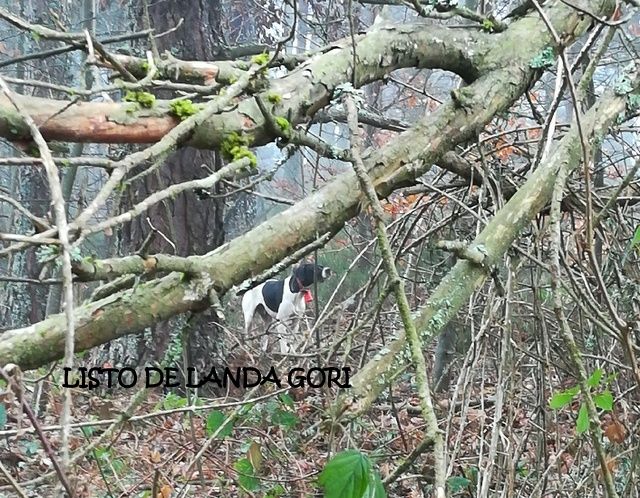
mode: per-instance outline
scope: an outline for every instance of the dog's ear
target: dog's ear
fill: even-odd
[[[297,279],[302,281],[304,280],[305,272],[306,265],[303,263],[299,263],[295,265],[294,265],[292,269],[292,273],[296,278]]]

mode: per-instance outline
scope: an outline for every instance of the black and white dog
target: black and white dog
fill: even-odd
[[[311,263],[304,263],[293,268],[292,274],[283,280],[271,279],[246,292],[241,300],[245,326],[245,336],[248,336],[256,311],[266,320],[270,318],[278,321],[277,330],[279,335],[281,353],[287,353],[290,348],[285,338],[286,326],[293,321],[293,332],[297,335],[299,327],[299,320],[306,310],[306,303],[312,301],[310,287],[316,282],[322,282],[331,276],[332,272],[330,268]],[[263,349],[266,350],[268,345],[268,338],[266,334],[263,341]]]

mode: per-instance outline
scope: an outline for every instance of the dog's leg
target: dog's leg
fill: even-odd
[[[290,322],[296,315],[296,310],[295,303],[289,300],[285,300],[280,306],[277,316],[278,324],[277,330],[279,337],[280,349],[283,354],[291,352],[292,350],[286,336],[288,335]]]
[[[291,326],[292,336],[291,343],[288,343],[289,352],[293,352],[300,344],[300,340],[299,333],[300,327],[301,317],[295,314],[291,321]]]
[[[291,348],[287,339],[288,328],[283,322],[279,322],[277,327],[279,339],[280,351],[283,355],[291,352]]]
[[[266,327],[262,338],[262,349],[264,353],[267,353],[269,349],[269,340],[270,336],[269,333],[269,329],[272,324],[269,324],[271,325]]]
[[[300,333],[300,328],[302,320],[307,318],[305,314],[306,308],[306,304],[303,298],[299,298],[294,301],[293,306],[293,312],[291,320],[292,344],[289,346],[292,351],[306,341],[301,340]]]
[[[244,324],[245,338],[249,337],[249,334],[253,320],[257,307],[257,301],[255,298],[255,289],[252,289],[243,295],[242,302],[242,307],[244,319]]]

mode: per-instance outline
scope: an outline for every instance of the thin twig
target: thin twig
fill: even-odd
[[[16,492],[21,498],[28,498],[26,493],[20,486],[18,482],[14,479],[6,468],[0,459],[0,470],[4,476]]]
[[[58,462],[57,458],[37,419],[26,400],[24,399],[22,389],[17,384],[13,377],[9,375],[4,368],[0,366],[0,375],[7,383],[10,389],[17,394],[20,403],[24,412],[29,419],[42,444],[43,449],[51,461],[57,475],[61,483],[71,498],[75,496],[68,479],[63,469]]]
[[[550,267],[551,283],[553,294],[553,306],[559,325],[561,335],[569,351],[569,358],[578,374],[578,379],[586,404],[590,421],[590,435],[600,466],[609,498],[618,498],[612,475],[608,467],[606,454],[602,446],[602,440],[603,436],[595,405],[587,381],[588,376],[577,345],[564,311],[560,280],[560,270],[561,224],[561,203],[564,187],[568,174],[567,162],[563,164],[558,172],[552,196],[550,213],[551,221],[551,232],[553,240],[550,248],[551,254],[551,263]]]
[[[47,175],[58,235],[62,248],[62,273],[64,293],[64,306],[66,322],[64,368],[73,368],[74,352],[74,339],[75,331],[73,305],[73,276],[71,262],[71,246],[69,238],[69,228],[66,215],[65,201],[57,169],[48,146],[37,126],[31,117],[18,103],[4,80],[0,77],[0,86],[9,100],[20,114],[26,124],[29,128],[33,139],[39,150],[39,154],[42,159]],[[64,467],[68,466],[69,454],[69,429],[68,425],[70,421],[72,399],[70,390],[64,390],[64,399],[62,417],[62,458]]]
[[[0,194],[0,200],[10,204],[31,221],[35,229],[38,230],[43,231],[51,228],[48,222],[44,219],[37,216],[33,214],[19,202],[11,197]]]
[[[357,119],[357,108],[352,94],[347,94],[345,100],[345,106],[347,110],[348,123],[351,134],[351,154],[354,160],[353,167],[359,181],[361,189],[365,195],[371,208],[371,214],[375,221],[377,238],[385,270],[389,278],[389,282],[393,289],[411,352],[411,356],[416,369],[416,379],[421,406],[422,415],[427,425],[425,439],[432,443],[434,448],[435,484],[437,497],[442,498],[446,496],[445,490],[446,482],[446,457],[444,443],[438,424],[432,400],[427,376],[426,363],[422,349],[422,344],[413,321],[409,304],[404,288],[403,280],[401,279],[395,264],[393,252],[390,245],[384,221],[384,212],[361,156],[361,142]],[[429,445],[425,442],[421,447],[425,448]]]
[[[172,185],[163,190],[154,193],[145,199],[135,205],[129,210],[116,216],[107,219],[93,225],[90,225],[83,229],[83,236],[108,229],[129,221],[143,213],[156,204],[168,198],[173,198],[184,191],[202,188],[207,189],[212,187],[223,179],[232,178],[237,172],[250,167],[250,160],[246,157],[225,166],[208,177],[192,180]]]

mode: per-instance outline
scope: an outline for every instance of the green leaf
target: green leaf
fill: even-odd
[[[70,253],[71,260],[74,262],[78,262],[82,261],[83,257],[81,253],[80,248],[76,247],[72,249]]]
[[[126,467],[126,465],[123,460],[119,459],[112,459],[114,460],[110,460],[110,465],[113,469],[113,471],[117,474],[121,474]]]
[[[602,409],[607,411],[611,411],[613,407],[613,395],[609,390],[605,390],[605,391],[599,394],[594,395],[593,399],[596,406]]]
[[[453,494],[459,493],[463,491],[468,488],[471,483],[470,479],[460,476],[454,476],[447,479],[447,484],[452,495]]]
[[[0,403],[0,429],[4,428],[7,422],[7,418],[6,409],[4,405],[5,404]]]
[[[163,401],[163,407],[165,410],[169,410],[186,407],[187,403],[187,399],[170,392],[165,397]]]
[[[276,484],[267,494],[265,494],[264,498],[278,498],[285,495],[286,491],[284,487],[280,484]]]
[[[282,426],[286,428],[291,428],[295,426],[298,422],[298,417],[294,413],[277,408],[272,414],[271,419],[272,424]]]
[[[22,450],[26,453],[26,455],[30,457],[35,455],[38,451],[40,447],[38,440],[33,440],[31,441],[25,441],[21,446]]]
[[[370,482],[370,472],[371,468],[369,460],[365,455],[356,450],[347,450],[337,454],[330,460],[326,464],[318,479],[319,483],[325,491],[324,498],[362,498]]]
[[[571,402],[575,396],[574,392],[565,391],[563,392],[557,393],[553,395],[549,402],[550,408],[557,410],[563,408]]]
[[[81,428],[81,431],[85,437],[91,437],[94,433],[96,429],[94,426],[85,426]]]
[[[255,476],[254,470],[252,465],[250,461],[246,458],[242,458],[234,464],[234,469],[239,473],[238,480],[239,485],[247,491],[256,491],[260,486],[260,482]]]
[[[519,476],[525,478],[529,476],[530,472],[526,465],[518,462],[516,470]]]
[[[243,417],[249,415],[255,406],[255,404],[253,403],[248,403],[248,404],[241,406],[239,410],[238,415],[239,417]]]
[[[539,296],[542,301],[545,302],[549,301],[552,297],[552,292],[545,288],[540,288],[539,291]]]
[[[588,413],[586,405],[582,402],[579,412],[576,424],[578,434],[582,434],[588,429],[589,425],[589,420]]]
[[[39,248],[36,252],[36,260],[41,263],[45,262],[52,258],[59,256],[59,251],[57,247],[52,245],[44,245]]]
[[[207,436],[211,436],[223,423],[226,417],[223,412],[217,410],[213,411],[208,415],[206,425],[206,430]],[[219,432],[217,437],[221,439],[232,434],[233,428],[233,421],[229,420]]]
[[[638,225],[634,233],[631,244],[633,248],[634,247],[640,246],[640,225]]]
[[[563,392],[570,394],[574,396],[580,392],[580,387],[577,385]]]
[[[478,482],[479,468],[475,466],[471,466],[463,469],[464,476],[471,481],[471,485],[473,486],[474,485]]]
[[[603,370],[598,368],[593,373],[587,380],[587,385],[592,388],[593,388],[597,387],[600,383],[601,380],[604,373]]]
[[[279,397],[281,403],[285,406],[293,409],[295,405],[294,406],[294,401],[289,394],[285,393],[281,393]]]
[[[368,486],[364,494],[364,498],[387,498],[387,495],[381,480],[377,472],[374,472],[374,475],[370,477]]]
[[[100,447],[96,447],[94,451],[94,457],[98,460],[110,460],[112,456],[111,452],[108,448]]]

